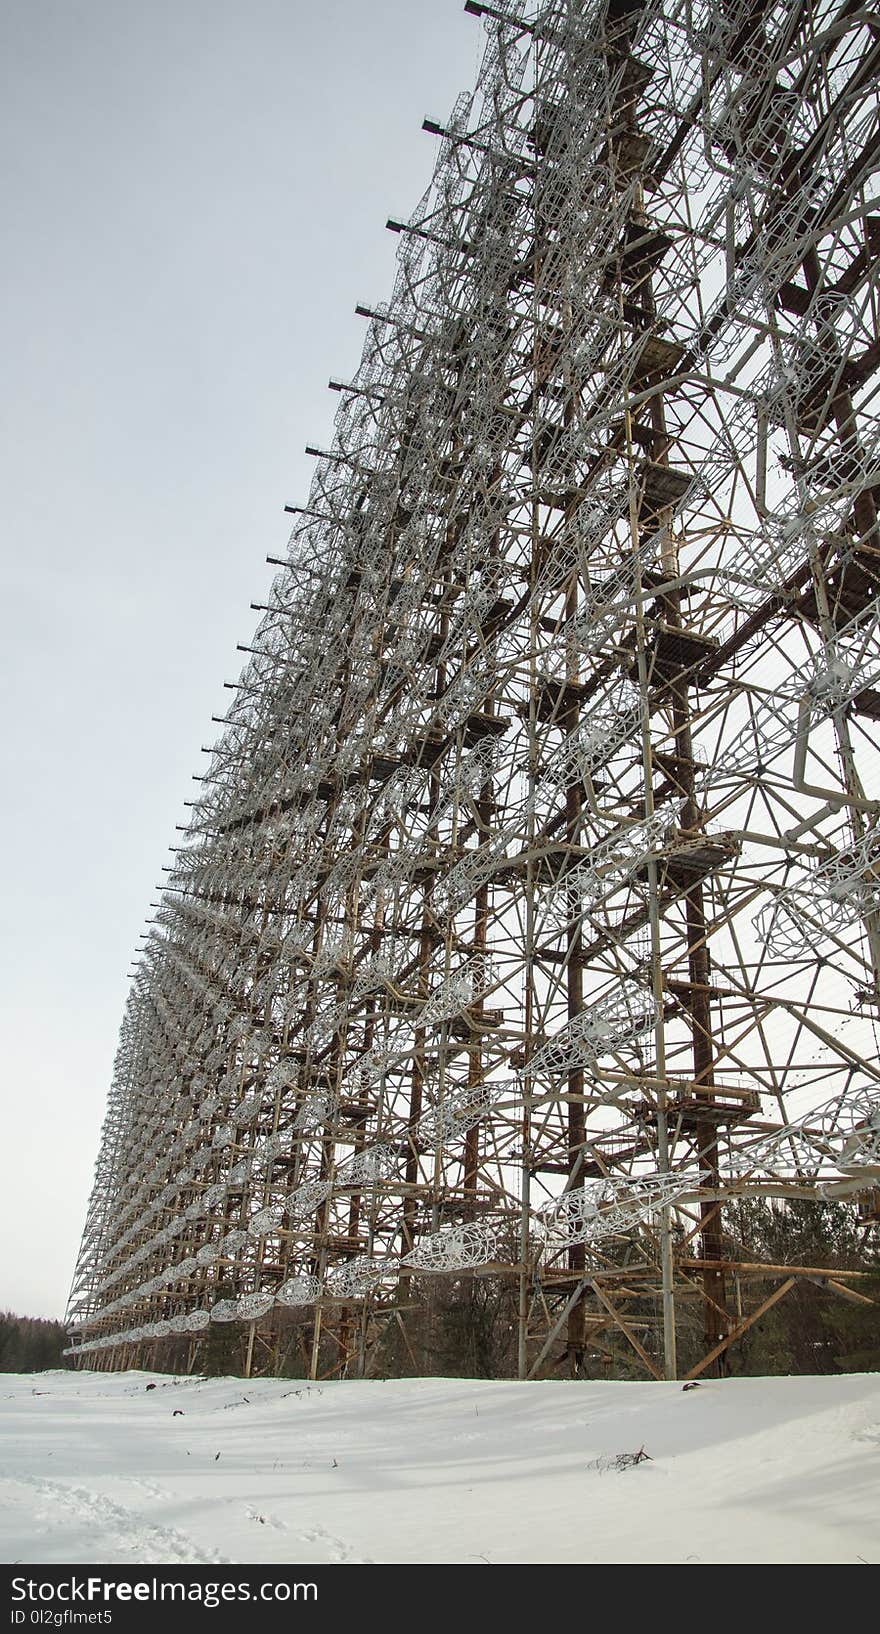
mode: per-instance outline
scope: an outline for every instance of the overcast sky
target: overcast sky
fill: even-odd
[[[5,1130],[0,1308],[61,1317],[78,1249],[133,951],[207,744],[241,663],[235,642],[248,640],[272,572],[264,556],[284,553],[288,534],[283,504],[303,501],[313,470],[303,445],[329,441],[336,398],[326,379],[354,370],[365,333],[353,307],[390,294],[397,238],[383,229],[387,215],[409,214],[430,178],[437,141],[419,131],[424,114],[442,118],[475,76],[483,32],[455,0],[69,0],[5,0],[0,12],[0,117],[3,163],[2,439],[4,756],[2,938],[2,1005]]]

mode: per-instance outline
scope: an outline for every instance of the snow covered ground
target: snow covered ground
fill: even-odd
[[[173,1379],[159,1374],[54,1373],[0,1376],[0,1559],[25,1564],[329,1563],[876,1562],[880,1559],[880,1375],[706,1381],[696,1390],[665,1383],[547,1382],[532,1384],[440,1379],[309,1384],[291,1380]],[[643,1448],[648,1457],[620,1470],[613,1460]]]

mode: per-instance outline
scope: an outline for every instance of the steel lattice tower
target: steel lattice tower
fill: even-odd
[[[748,1266],[738,1258],[729,1207],[738,1196],[857,1197],[866,1223],[880,1212],[880,1078],[876,1046],[880,934],[877,720],[880,716],[878,213],[880,27],[849,0],[503,0],[468,6],[488,35],[479,81],[441,127],[434,179],[400,234],[398,273],[389,304],[369,309],[362,362],[340,392],[333,447],[315,454],[315,479],[272,587],[131,985],[92,1201],[70,1300],[74,1353],[119,1367],[222,1319],[249,1323],[256,1365],[292,1310],[306,1326],[313,1373],[367,1369],[378,1338],[438,1277],[499,1274],[517,1285],[522,1377],[621,1333],[650,1374],[676,1374],[676,1312],[702,1313],[699,1370],[722,1365],[728,1346],[808,1268]]]

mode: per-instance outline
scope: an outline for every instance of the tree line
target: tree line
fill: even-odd
[[[20,1316],[10,1311],[0,1312],[0,1373],[26,1373],[66,1367],[67,1362],[62,1353],[68,1342],[64,1325],[60,1322],[49,1319]]]

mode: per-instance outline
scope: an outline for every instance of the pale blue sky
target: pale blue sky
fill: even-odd
[[[212,727],[256,617],[248,609],[269,583],[265,554],[283,554],[288,532],[282,506],[305,497],[312,469],[303,445],[328,441],[336,403],[325,382],[355,368],[364,333],[353,307],[389,294],[398,239],[383,229],[386,216],[408,214],[430,178],[437,142],[419,130],[424,114],[442,118],[474,76],[484,36],[458,0],[61,0],[6,0],[0,15],[0,124],[2,128],[2,563],[4,635],[0,655],[7,795],[2,804],[2,992],[6,1173],[0,1196],[0,1305],[33,1315],[62,1315],[86,1206],[132,954]]]

